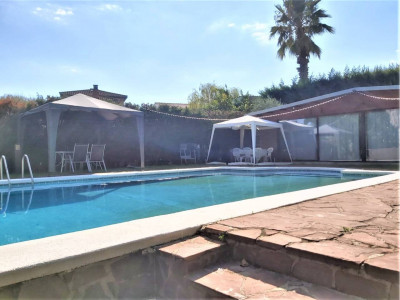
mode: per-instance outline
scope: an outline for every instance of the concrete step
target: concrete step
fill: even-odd
[[[296,278],[259,268],[249,265],[243,268],[238,261],[218,265],[192,273],[188,277],[192,282],[198,286],[197,289],[199,295],[213,295],[214,298],[253,299],[314,299],[361,299],[354,296],[350,296],[334,290],[296,279]],[[202,292],[199,291],[202,287]]]
[[[215,294],[211,292],[206,294],[195,285],[193,285],[191,281],[187,279],[187,275],[191,273],[208,267],[218,262],[224,261],[230,258],[229,252],[230,250],[225,243],[219,241],[215,241],[202,236],[195,236],[184,240],[170,243],[162,246],[157,251],[158,256],[157,263],[158,264],[157,281],[160,282],[159,289],[159,296],[163,298],[185,299],[196,298],[216,298]]]
[[[302,239],[295,236],[273,230],[256,228],[248,229],[238,229],[220,224],[206,225],[202,230],[202,234],[214,239],[222,238],[230,248],[232,259],[237,260],[245,259],[252,265],[271,271],[294,277],[304,281],[334,289],[344,293],[364,298],[385,299],[399,299],[399,275],[400,257],[397,251],[389,248],[367,247],[359,245],[347,244],[333,239],[316,242]]]
[[[175,260],[179,260],[183,261],[188,265],[193,265],[194,261],[196,266],[192,267],[205,267],[218,261],[224,257],[228,248],[226,244],[222,242],[213,240],[203,236],[195,236],[184,240],[171,243],[160,248],[158,250],[163,256],[169,257]]]

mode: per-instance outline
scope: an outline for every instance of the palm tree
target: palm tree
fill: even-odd
[[[279,48],[277,52],[279,58],[284,59],[286,52],[297,57],[298,70],[300,82],[304,83],[308,81],[308,66],[310,54],[314,54],[320,58],[321,52],[320,47],[313,42],[312,37],[317,34],[327,31],[334,34],[334,28],[328,25],[321,23],[319,19],[330,17],[324,10],[318,8],[318,3],[322,0],[283,0],[283,7],[276,4],[275,21],[276,26],[273,26],[270,31],[270,39],[278,34],[278,40],[277,44]]]

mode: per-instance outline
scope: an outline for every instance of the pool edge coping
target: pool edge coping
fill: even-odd
[[[171,241],[176,239],[195,234],[201,226],[222,220],[237,217],[330,195],[349,191],[369,186],[392,181],[399,179],[399,172],[388,172],[384,171],[387,175],[331,185],[304,190],[269,196],[260,197],[206,207],[165,215],[142,219],[76,232],[29,241],[1,246],[0,251],[0,256],[9,259],[0,265],[0,287],[43,276],[66,271],[103,260],[127,254],[142,249]],[[364,172],[360,170],[326,168],[317,169],[341,170],[343,172]],[[194,170],[204,170],[205,168],[197,168]],[[164,224],[161,228],[158,224]],[[220,167],[211,169],[222,169]],[[302,169],[311,169],[306,167]],[[238,169],[243,170],[240,166]],[[376,171],[371,172],[380,173]]]

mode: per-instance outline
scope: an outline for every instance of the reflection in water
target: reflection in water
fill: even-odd
[[[1,192],[0,207],[0,212],[3,217],[6,217],[6,213],[8,206],[10,198],[10,195],[11,191],[9,190],[6,192]],[[3,195],[5,194],[7,194],[6,200],[4,202],[4,198]]]

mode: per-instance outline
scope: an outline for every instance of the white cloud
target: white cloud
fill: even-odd
[[[78,67],[66,65],[61,65],[63,66],[59,66],[60,71],[64,72],[65,73],[71,73],[75,74],[77,73],[81,73],[81,71]]]
[[[215,33],[220,31],[237,27],[237,24],[233,22],[230,22],[226,20],[220,20],[212,23],[207,27],[207,31],[210,33]]]
[[[264,46],[270,44],[269,34],[269,30],[268,30],[270,26],[266,23],[257,22],[253,23],[241,24],[237,24],[233,22],[228,22],[225,20],[220,20],[211,24],[207,27],[207,31],[211,33],[216,33],[228,29],[232,29],[236,30],[242,34],[247,35],[251,37],[261,45]]]
[[[74,15],[73,9],[69,8],[55,7],[54,5],[48,4],[47,7],[37,7],[31,12],[36,15],[38,15],[37,16],[50,21],[55,21],[59,22],[61,21],[65,21],[67,17]]]
[[[104,4],[100,6],[99,5],[98,10],[105,11],[121,11],[122,9],[119,5],[113,4]]]
[[[260,44],[260,45],[265,46],[271,43],[270,39],[269,38],[269,30],[268,30],[270,26],[266,23],[254,22],[256,23],[244,24],[240,27],[242,31],[246,34],[248,34]]]
[[[71,9],[62,9],[60,8],[56,10],[55,13],[57,15],[65,16],[66,15],[73,15],[73,13]]]
[[[245,24],[241,26],[241,29],[247,31],[262,31],[267,30],[268,26],[266,23],[261,23],[257,22],[255,23],[249,24]]]
[[[254,39],[262,45],[266,45],[270,43],[269,35],[266,31],[264,32],[253,32],[251,35]]]

